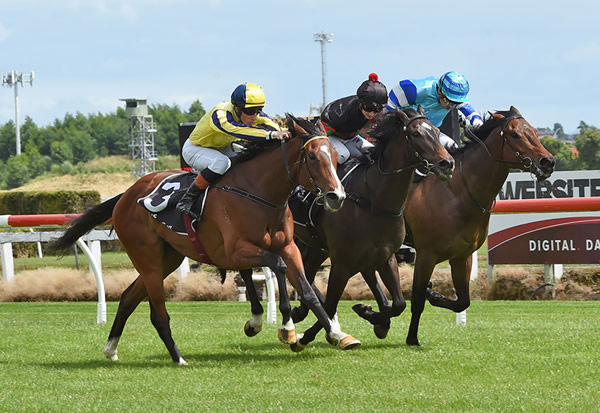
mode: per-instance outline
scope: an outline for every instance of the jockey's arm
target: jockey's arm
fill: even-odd
[[[211,117],[210,124],[212,128],[236,138],[249,141],[262,141],[277,136],[272,136],[273,132],[263,126],[268,126],[276,131],[280,129],[277,124],[266,116],[258,116],[256,126],[250,126],[236,120],[231,112],[219,109],[214,112]]]
[[[469,102],[465,102],[457,106],[460,122],[462,126],[470,126],[477,127],[482,125],[483,121],[481,115],[477,112],[475,110]]]

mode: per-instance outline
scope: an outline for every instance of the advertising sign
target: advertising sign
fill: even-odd
[[[509,174],[497,197],[498,200],[526,199],[556,198],[596,197],[600,196],[600,170],[591,170],[587,171],[558,171],[553,173],[550,178],[539,183],[532,174],[524,172],[514,173]]]
[[[505,264],[600,264],[600,212],[591,211],[589,212],[506,214],[492,216],[488,237],[488,265]]]

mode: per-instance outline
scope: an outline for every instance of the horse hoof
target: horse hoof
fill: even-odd
[[[249,337],[252,337],[258,334],[262,329],[257,329],[254,327],[250,325],[250,321],[247,321],[244,326],[244,330],[245,334]]]
[[[414,337],[416,338],[407,337],[406,342],[407,345],[414,346],[420,346],[420,344],[418,338]]]
[[[339,342],[339,348],[342,350],[349,350],[360,346],[361,342],[357,339],[349,335],[345,337]]]
[[[381,339],[385,339],[389,331],[390,326],[374,325],[373,328],[373,330],[377,338]]]
[[[112,361],[118,361],[118,355],[116,354],[111,355],[105,354],[106,358],[111,360]]]
[[[178,362],[177,363],[178,365],[182,366],[186,366],[189,364],[181,357],[180,357]]]
[[[366,305],[362,303],[359,303],[352,306],[353,311],[363,318],[367,315],[372,314],[372,308],[370,305]]]
[[[278,331],[278,338],[282,343],[287,344],[293,344],[297,342],[298,340],[296,333],[296,330],[287,330],[280,328]]]
[[[297,353],[303,351],[306,346],[298,341],[298,342],[290,344],[290,348],[292,351]]]

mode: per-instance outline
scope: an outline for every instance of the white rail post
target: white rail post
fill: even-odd
[[[106,323],[106,310],[105,291],[102,277],[100,268],[96,259],[91,251],[83,240],[80,237],[77,241],[77,244],[87,256],[94,275],[96,279],[98,292],[98,299],[97,322],[99,324]]]
[[[187,277],[190,272],[189,258],[188,257],[184,257],[183,261],[177,269],[177,273],[179,274],[181,278],[183,278]]]
[[[267,323],[277,323],[277,314],[275,294],[275,288],[274,275],[270,268],[266,267],[262,267],[264,273],[266,289],[267,289],[267,297],[268,301],[267,306]]]
[[[0,246],[0,250],[2,269],[3,277],[4,281],[10,281],[14,279],[14,265],[13,254],[12,243],[2,243]]]

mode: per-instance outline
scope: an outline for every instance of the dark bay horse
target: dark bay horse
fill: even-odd
[[[385,320],[400,315],[406,306],[400,287],[398,268],[394,253],[402,244],[405,235],[403,213],[405,203],[415,168],[425,162],[442,179],[447,179],[453,171],[455,161],[439,142],[439,130],[425,117],[424,110],[420,106],[418,111],[411,109],[387,113],[372,135],[376,140],[373,164],[360,164],[345,184],[348,199],[336,214],[325,212],[316,220],[316,235],[305,226],[295,225],[295,234],[307,247],[302,251],[307,277],[312,282],[319,267],[328,256],[332,260],[324,305],[329,316],[334,317],[339,300],[348,281],[354,274],[372,269],[377,270],[393,298],[392,306],[375,315],[378,319]],[[318,322],[305,332],[292,349],[298,351],[313,340],[323,325]],[[301,309],[294,309],[293,317],[296,322],[306,314]],[[347,343],[347,349],[359,345],[359,340]]]
[[[404,216],[412,232],[416,251],[411,302],[412,317],[406,342],[410,345],[419,345],[418,328],[426,298],[432,305],[460,312],[470,306],[469,284],[472,261],[472,254],[486,241],[491,207],[511,168],[516,168],[533,173],[540,181],[552,175],[555,163],[554,158],[540,143],[537,130],[526,121],[516,108],[511,106],[510,111],[501,111],[491,114],[478,129],[471,131],[471,140],[454,154],[458,164],[458,172],[449,180],[444,181],[434,176],[430,176],[414,185],[409,194]],[[430,280],[434,267],[443,260],[449,260],[452,278],[458,299],[452,300],[431,289]],[[371,271],[362,274],[373,291],[379,306],[387,309],[389,304]],[[376,326],[381,323],[372,316],[370,308],[356,305],[355,311]]]
[[[300,252],[293,241],[293,219],[286,202],[293,188],[300,184],[322,196],[327,210],[334,211],[340,208],[345,197],[345,192],[335,172],[337,157],[322,129],[309,122],[288,115],[286,121],[293,138],[271,149],[266,149],[254,158],[236,166],[209,190],[202,217],[197,227],[197,234],[210,260],[221,269],[242,270],[265,266],[272,269],[281,283],[286,277],[311,308],[330,334],[338,341],[343,338],[339,325],[329,318],[306,279]],[[151,216],[137,201],[151,192],[164,178],[180,171],[168,171],[149,174],[136,182],[124,193],[90,209],[75,221],[54,244],[55,249],[69,247],[81,236],[110,218],[122,244],[139,274],[138,278],[123,292],[104,352],[107,358],[116,360],[118,343],[127,320],[140,302],[148,296],[150,303],[151,321],[167,348],[174,362],[182,365],[186,363],[173,340],[165,303],[163,280],[179,266],[185,256],[198,261],[204,261],[188,237],[170,230]],[[289,302],[283,301],[288,308],[281,311],[289,314]],[[224,187],[234,188],[238,191],[227,191]]]

